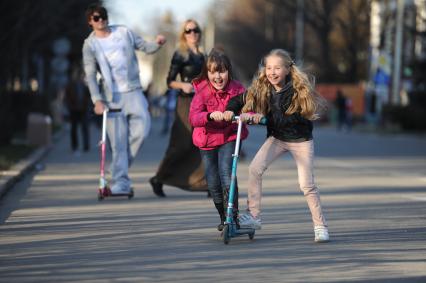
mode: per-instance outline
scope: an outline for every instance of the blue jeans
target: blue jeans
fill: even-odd
[[[109,112],[107,116],[107,134],[111,146],[112,154],[111,170],[113,183],[111,189],[116,190],[129,190],[131,186],[131,182],[128,174],[128,170],[145,138],[149,135],[151,120],[148,108],[148,103],[142,91],[138,89],[125,93],[115,93],[113,102],[109,103],[109,108],[120,108],[122,112]]]
[[[228,199],[228,195],[231,181],[232,167],[232,160],[236,142],[234,141],[222,145],[215,149],[211,150],[200,150],[202,159],[205,167],[205,172],[208,189],[209,190],[215,204],[223,204],[226,208]],[[238,210],[238,189],[236,185],[234,201],[234,209],[236,214]]]

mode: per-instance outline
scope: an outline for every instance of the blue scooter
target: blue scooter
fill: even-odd
[[[224,244],[228,244],[231,238],[247,234],[251,241],[254,237],[255,233],[255,229],[251,228],[242,228],[238,229],[236,224],[233,218],[233,214],[234,200],[236,188],[236,181],[237,165],[239,157],[240,142],[241,136],[242,125],[243,123],[239,116],[236,116],[232,119],[237,122],[238,126],[236,142],[233,158],[232,168],[231,181],[229,192],[229,196],[227,209],[226,214],[226,219],[224,225],[223,234],[223,238]],[[266,119],[263,117],[259,124],[266,125]]]

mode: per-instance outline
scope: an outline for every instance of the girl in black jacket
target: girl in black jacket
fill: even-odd
[[[241,117],[243,121],[258,123],[262,117],[267,117],[267,132],[268,138],[259,150],[250,165],[249,169],[248,192],[248,213],[240,216],[240,225],[257,229],[261,228],[260,210],[262,185],[262,175],[272,162],[285,153],[290,151],[297,165],[299,185],[306,198],[311,213],[314,226],[315,242],[329,242],[329,236],[326,221],[322,211],[319,193],[314,181],[313,168],[313,160],[314,152],[312,132],[313,127],[312,120],[318,119],[317,110],[323,103],[323,99],[315,92],[313,84],[306,73],[302,72],[295,64],[288,53],[281,49],[274,49],[266,55],[260,66],[258,73],[245,95],[235,97],[228,104],[224,117],[229,120],[235,114],[242,112]]]

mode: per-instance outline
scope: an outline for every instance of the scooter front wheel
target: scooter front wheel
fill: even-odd
[[[229,230],[230,229],[229,224],[225,224],[222,232],[223,234],[223,238],[224,244],[228,244],[230,239]]]
[[[252,230],[254,231],[248,234],[250,240],[253,240],[254,239],[255,231],[256,230]]]

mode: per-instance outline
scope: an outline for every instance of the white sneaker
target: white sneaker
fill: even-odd
[[[260,217],[254,217],[249,213],[245,214],[243,214],[239,216],[239,223],[241,228],[252,228],[256,230],[261,230],[261,221]]]
[[[317,243],[320,243],[329,242],[329,235],[327,227],[323,226],[315,226],[314,229],[315,236],[315,240],[313,240]]]

